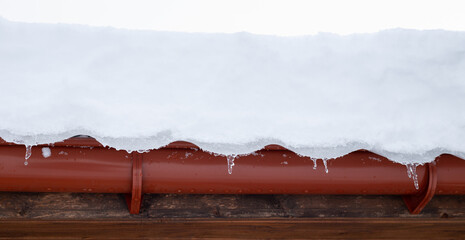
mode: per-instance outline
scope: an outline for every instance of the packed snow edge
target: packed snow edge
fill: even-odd
[[[411,152],[394,152],[384,149],[380,146],[375,146],[368,143],[356,142],[348,142],[344,144],[329,146],[314,146],[292,145],[276,139],[262,139],[250,142],[233,144],[229,143],[218,143],[201,141],[194,139],[181,139],[173,138],[169,133],[163,132],[156,136],[144,138],[133,138],[123,137],[119,138],[100,136],[93,134],[89,131],[78,130],[74,131],[69,131],[65,133],[52,135],[42,135],[44,134],[25,136],[21,136],[9,133],[8,131],[0,130],[0,137],[6,141],[27,146],[50,144],[63,141],[72,137],[85,135],[95,138],[98,142],[105,146],[118,150],[122,150],[130,152],[134,151],[143,152],[161,148],[175,141],[187,141],[197,146],[204,151],[217,155],[222,155],[226,156],[235,155],[248,155],[265,147],[265,146],[275,144],[283,147],[297,154],[315,159],[332,159],[340,157],[361,149],[369,151],[385,157],[390,160],[405,165],[412,164],[416,164],[420,165],[434,161],[434,159],[442,154],[452,154],[465,160],[465,152],[444,148],[436,148],[425,151]]]

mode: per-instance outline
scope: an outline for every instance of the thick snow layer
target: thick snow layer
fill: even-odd
[[[419,163],[431,161],[441,153],[450,153],[463,157],[465,150],[465,32],[436,31],[422,31],[397,29],[371,34],[354,34],[345,36],[323,33],[314,36],[282,37],[238,33],[234,34],[215,34],[137,31],[69,25],[15,23],[0,19],[0,136],[6,140],[29,145],[54,142],[79,134],[89,135],[106,145],[124,150],[146,150],[160,147],[177,140],[189,141],[208,151],[223,154],[243,154],[253,152],[268,144],[279,144],[299,154],[317,158],[330,158],[340,156],[361,148],[373,151],[398,162]]]

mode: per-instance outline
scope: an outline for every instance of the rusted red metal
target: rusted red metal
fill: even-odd
[[[259,194],[364,194],[403,195],[412,213],[418,213],[435,194],[465,194],[465,161],[452,155],[443,154],[433,163],[416,167],[419,189],[415,188],[412,179],[408,178],[406,167],[388,160],[384,157],[365,150],[359,150],[338,158],[325,161],[321,159],[314,160],[296,154],[278,145],[270,145],[249,155],[235,156],[231,174],[229,174],[227,157],[202,151],[199,147],[187,142],[174,142],[162,148],[143,153],[120,151],[103,146],[92,138],[71,138],[63,142],[33,147],[28,166],[24,166],[25,146],[0,141],[0,191],[49,192],[81,192],[128,193],[128,205],[131,213],[139,212],[142,193]],[[41,147],[50,147],[52,154],[46,158],[41,153]]]

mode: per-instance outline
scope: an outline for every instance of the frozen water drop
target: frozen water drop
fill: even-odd
[[[25,157],[26,163],[28,158],[29,159],[32,153],[32,145],[26,145],[26,150]]]
[[[234,161],[236,157],[235,155],[229,155],[227,156],[228,172],[230,174],[232,174],[232,169],[235,164]]]
[[[327,159],[325,158],[322,159],[325,169],[325,172],[328,173],[329,172],[327,164]]]
[[[412,178],[411,169],[411,165],[409,164],[406,165],[407,173],[408,177],[411,178]]]
[[[315,171],[317,168],[317,159],[315,158],[311,158],[311,159],[313,162],[314,163],[313,168]]]
[[[412,164],[410,163],[405,165],[407,169],[407,173],[408,177],[412,179],[414,182],[415,189],[419,189],[418,177],[416,171],[416,167],[417,169],[418,164]]]

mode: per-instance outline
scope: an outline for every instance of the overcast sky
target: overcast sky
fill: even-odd
[[[440,29],[465,31],[465,1],[451,0],[432,1],[420,0],[379,0],[326,0],[322,1],[300,0],[167,0],[163,1],[135,0],[120,1],[110,0],[0,0],[0,16],[9,20],[27,22],[62,23],[73,23],[100,26],[109,26],[133,29],[146,29],[193,32],[237,32],[244,31],[262,34],[287,35],[295,35],[314,34],[318,32],[330,32],[342,34],[370,32],[397,27],[419,29]]]

